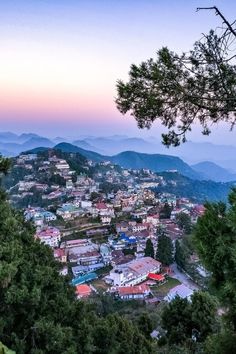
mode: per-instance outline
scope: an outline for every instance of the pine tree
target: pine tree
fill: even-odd
[[[185,268],[186,260],[186,256],[183,249],[181,244],[179,240],[176,240],[175,245],[175,261],[178,266],[183,269]]]
[[[147,239],[146,244],[145,250],[144,251],[145,257],[150,257],[154,258],[154,249],[152,241],[149,239]]]
[[[163,264],[168,266],[169,265],[172,263],[173,263],[173,245],[171,239],[164,234],[162,234],[158,239],[158,244],[156,256],[156,259],[162,263]]]

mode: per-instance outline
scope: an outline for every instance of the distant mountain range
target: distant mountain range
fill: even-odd
[[[165,155],[157,154],[147,154],[139,153],[132,151],[126,151],[116,155],[111,156],[107,156],[99,154],[95,152],[86,150],[74,145],[67,143],[59,143],[54,148],[64,152],[79,153],[88,159],[92,160],[96,162],[106,161],[110,161],[125,168],[140,169],[149,169],[155,172],[159,172],[171,170],[177,171],[183,175],[193,179],[202,179],[202,177],[187,164],[179,158],[174,156]],[[39,148],[31,150],[31,152],[39,152]],[[46,150],[42,147],[42,151]]]
[[[165,186],[159,186],[155,188],[155,192],[166,192],[175,194],[179,197],[184,196],[198,203],[199,202],[203,203],[208,200],[211,201],[227,201],[228,194],[235,182],[221,183],[210,180],[201,180],[203,173],[198,175],[193,169],[177,157],[158,154],[145,154],[129,151],[112,156],[106,156],[90,151],[78,147],[68,143],[60,143],[54,147],[54,150],[60,150],[67,154],[73,160],[71,153],[78,153],[83,156],[96,162],[103,161],[111,161],[123,167],[136,169],[145,168],[149,168],[163,176],[166,182]],[[30,151],[32,153],[48,150],[48,148],[37,148]],[[173,172],[177,170],[179,172]]]
[[[236,173],[232,173],[229,171],[223,168],[212,162],[208,161],[205,161],[191,166],[194,170],[202,176],[202,179],[215,181],[218,182],[223,182],[236,181]]]
[[[232,181],[236,180],[236,147],[224,145],[216,145],[209,143],[200,143],[188,142],[176,148],[167,149],[153,137],[143,139],[141,138],[132,138],[122,135],[117,135],[106,137],[80,136],[78,139],[71,138],[57,137],[54,139],[49,139],[39,135],[31,133],[26,133],[19,135],[9,132],[0,132],[0,152],[6,156],[15,156],[22,152],[41,147],[51,148],[62,143],[67,143],[74,146],[73,149],[78,148],[81,153],[88,158],[97,161],[108,159],[116,163],[125,167],[140,168],[147,168],[158,171],[172,169],[180,170],[187,176],[191,178],[206,179],[210,179],[214,181]],[[72,146],[66,148],[72,149]]]

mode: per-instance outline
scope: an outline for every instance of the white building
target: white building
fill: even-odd
[[[147,279],[149,273],[159,273],[161,268],[161,263],[157,261],[150,257],[144,257],[132,261],[128,263],[115,267],[105,279],[106,282],[115,286],[121,286],[128,285],[132,286],[141,283]]]
[[[193,293],[193,290],[192,290],[183,284],[181,284],[171,289],[164,299],[165,301],[170,302],[176,298],[178,296],[183,299],[186,298],[187,298],[189,301]]]
[[[61,235],[59,229],[58,229],[54,227],[48,227],[46,228],[41,230],[37,232],[35,237],[39,239],[40,239],[41,242],[51,247],[58,247],[59,243],[61,239]]]

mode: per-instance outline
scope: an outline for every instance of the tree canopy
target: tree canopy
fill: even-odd
[[[195,246],[202,263],[211,274],[211,286],[217,294],[225,310],[226,315],[231,325],[236,331],[236,256],[236,236],[235,232],[236,228],[236,189],[233,189],[229,196],[229,205],[222,203],[207,203],[205,213],[198,221],[194,231],[194,236]]]
[[[172,242],[170,238],[164,234],[163,234],[158,237],[158,243],[156,255],[156,259],[165,265],[170,265],[173,261],[173,246]]]
[[[214,7],[216,12],[224,21],[221,29],[212,30],[195,43],[190,51],[178,54],[165,47],[157,51],[156,58],[147,60],[138,65],[132,64],[129,73],[129,82],[119,80],[117,84],[117,95],[116,102],[118,110],[123,114],[130,113],[136,120],[139,128],[150,128],[154,120],[159,120],[168,130],[167,134],[162,134],[164,144],[176,146],[186,141],[186,133],[190,131],[193,124],[197,122],[201,124],[203,134],[208,135],[210,131],[210,126],[221,121],[228,122],[232,130],[236,121],[236,82],[235,47],[236,33],[232,26],[224,18],[218,9]]]
[[[145,257],[150,257],[154,258],[154,249],[152,241],[149,239],[147,239],[146,244],[145,250],[144,251]]]

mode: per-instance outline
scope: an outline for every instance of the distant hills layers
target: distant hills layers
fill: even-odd
[[[189,142],[177,148],[172,148],[167,151],[181,157],[173,156],[170,154],[166,154],[167,149],[150,137],[148,141],[140,138],[133,138],[117,135],[109,137],[82,137],[76,140],[72,139],[73,143],[67,141],[62,137],[58,137],[54,139],[50,139],[31,133],[26,133],[19,135],[9,132],[0,132],[0,152],[6,156],[15,156],[22,152],[40,148],[55,148],[60,149],[66,152],[78,152],[87,158],[96,161],[108,160],[125,168],[131,168],[135,169],[146,168],[156,172],[175,170],[183,175],[193,179],[204,180],[211,180],[219,182],[223,182],[236,181],[236,160],[236,147],[230,146],[220,146],[207,143],[195,143]],[[219,159],[225,159],[220,166],[211,159],[205,161],[204,156],[208,157],[213,155]],[[185,160],[190,161],[196,161],[202,158],[202,161],[191,165],[183,161],[183,155]],[[226,169],[222,165],[228,166]],[[229,166],[232,171],[228,170]]]
[[[67,143],[59,143],[53,147],[64,152],[73,153],[79,153],[88,159],[97,162],[106,161],[110,161],[114,163],[119,165],[124,168],[141,169],[149,169],[155,172],[172,171],[176,171],[183,175],[192,179],[201,180],[208,179],[212,179],[203,174],[203,169],[199,167],[200,172],[196,170],[190,166],[178,157],[173,156],[169,155],[155,154],[150,154],[140,153],[132,151],[127,151],[111,156],[102,155],[98,153],[92,151],[86,150],[71,144]],[[32,149],[31,152],[37,153],[37,152],[46,150],[47,148],[41,148]],[[223,169],[219,167],[220,170],[225,170]],[[206,171],[208,168],[206,164]],[[224,172],[229,174],[228,171]],[[218,166],[215,165],[217,169]]]

